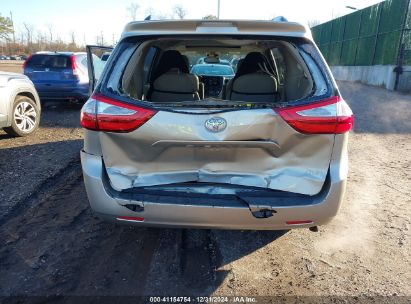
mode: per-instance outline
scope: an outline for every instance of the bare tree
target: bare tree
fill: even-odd
[[[115,40],[115,35],[116,34],[112,33],[112,46],[114,47],[117,43],[116,38]]]
[[[309,27],[312,28],[322,23],[317,19],[311,19],[313,20],[308,20],[308,22],[307,22]]]
[[[160,12],[157,14],[155,14],[155,19],[158,20],[172,19],[172,15],[171,17],[164,13]]]
[[[96,36],[96,44],[99,46],[104,46],[104,38],[103,31],[101,31],[99,35]]]
[[[145,10],[145,14],[148,16],[153,16],[155,12],[153,8],[151,7],[150,7]]]
[[[46,26],[48,31],[49,39],[49,43],[52,43],[53,41],[53,24],[51,23],[47,23]]]
[[[173,10],[175,15],[180,19],[184,19],[184,18],[186,15],[186,11],[181,4],[178,4],[174,6]]]
[[[24,29],[25,27],[26,37],[27,45],[29,49],[29,51],[31,51],[31,47],[33,38],[33,34],[34,28],[32,24],[24,23],[23,22]]]
[[[46,34],[40,31],[37,31],[36,37],[37,49],[41,51],[45,50],[46,46],[46,40],[47,42],[46,35]]]
[[[127,11],[130,18],[131,17],[132,20],[135,21],[137,17],[137,12],[140,7],[137,3],[131,3],[129,7],[127,7]]]
[[[70,44],[74,46],[75,44],[76,46],[76,38],[75,33],[72,29],[72,31],[70,31],[70,40],[71,38]]]

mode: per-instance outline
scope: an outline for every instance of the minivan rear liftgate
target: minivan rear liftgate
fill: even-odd
[[[341,99],[336,97],[301,107],[274,109],[260,109],[194,114],[149,110],[130,105],[123,107],[121,102],[101,95],[94,95],[88,103],[93,107],[84,107],[82,115],[82,125],[90,129],[106,131],[97,133],[101,144],[106,180],[105,189],[120,206],[143,215],[153,208],[191,206],[190,208],[232,208],[237,211],[252,213],[254,219],[268,218],[275,214],[275,219],[288,219],[289,225],[309,225],[314,223],[316,215],[305,212],[303,217],[289,216],[288,212],[298,207],[315,208],[316,203],[320,205],[329,197],[337,194],[328,192],[331,181],[326,182],[330,164],[335,134],[341,133],[351,127],[350,115],[342,112]],[[225,120],[227,125],[221,132],[208,132],[205,122],[216,117]],[[107,109],[117,114],[121,108],[121,117],[110,114]],[[201,184],[214,184],[211,186],[201,188]],[[343,188],[343,183],[338,182],[341,193]],[[334,108],[337,115],[330,116]],[[242,185],[241,191],[233,189]],[[186,214],[187,210],[181,209],[182,214]],[[318,112],[323,116],[312,116]]]
[[[342,201],[347,175],[347,133],[353,127],[353,113],[341,97],[329,71],[314,45],[305,38],[288,39],[283,37],[226,35],[210,34],[202,37],[186,36],[127,38],[113,51],[92,95],[81,110],[81,125],[86,129],[85,144],[82,159],[84,178],[91,206],[95,212],[107,220],[157,226],[202,227],[245,229],[284,229],[288,227],[310,227],[326,223],[336,214]],[[219,94],[209,97],[201,77],[194,74],[190,66],[202,60],[211,67],[219,68],[219,55],[243,56],[234,74],[219,84]]]
[[[104,131],[99,133],[99,137],[104,161],[112,187],[119,191],[135,187],[187,182],[201,182],[222,183],[265,188],[309,195],[315,195],[321,190],[328,170],[335,134],[344,132],[351,127],[351,117],[349,113],[343,113],[345,103],[337,96],[305,106],[274,109],[258,109],[231,111],[216,113],[182,113],[151,110],[128,104],[124,104],[106,96],[95,94],[84,107],[82,114],[82,126],[90,129]],[[207,130],[207,122],[217,118],[225,122],[225,128],[218,132]],[[121,116],[113,114],[121,111]]]

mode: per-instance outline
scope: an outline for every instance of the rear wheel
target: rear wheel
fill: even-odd
[[[11,126],[3,129],[9,134],[15,136],[26,136],[31,134],[36,131],[39,125],[40,119],[40,113],[39,109],[36,104],[31,98],[24,96],[17,96],[14,103],[13,107],[12,116],[12,122]]]

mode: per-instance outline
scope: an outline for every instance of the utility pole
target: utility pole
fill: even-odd
[[[13,44],[15,44],[15,30],[14,25],[12,12],[10,10],[11,24],[12,22],[13,37]]]
[[[220,0],[218,0],[218,6],[217,15],[217,19],[220,19]]]

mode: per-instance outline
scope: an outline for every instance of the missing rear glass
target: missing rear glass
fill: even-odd
[[[312,58],[301,53],[300,49],[292,43],[284,40],[265,40],[217,37],[206,37],[186,39],[164,38],[158,38],[145,41],[129,49],[136,49],[129,57],[120,77],[108,79],[110,84],[121,82],[117,87],[120,94],[141,102],[146,102],[155,107],[168,108],[185,108],[189,107],[198,108],[245,108],[268,107],[303,99],[312,95],[325,94],[328,90],[327,83]],[[113,92],[113,84],[109,89]]]

